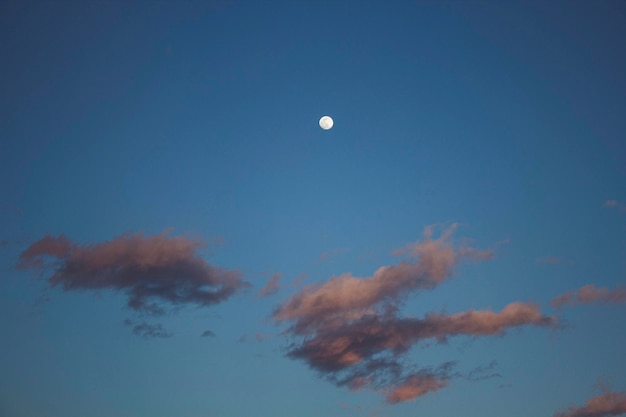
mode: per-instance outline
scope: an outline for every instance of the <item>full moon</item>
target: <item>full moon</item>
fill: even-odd
[[[331,129],[332,128],[334,123],[332,118],[329,116],[324,116],[319,120],[319,124],[322,129],[327,130]]]

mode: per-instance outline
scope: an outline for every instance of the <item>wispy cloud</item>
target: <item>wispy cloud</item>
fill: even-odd
[[[332,278],[324,284],[307,286],[276,309],[272,317],[276,323],[290,322],[287,333],[295,337],[295,341],[288,348],[287,355],[292,358],[304,360],[309,366],[334,383],[354,390],[368,387],[384,393],[388,402],[393,403],[409,400],[444,387],[452,376],[449,366],[433,369],[416,370],[402,362],[403,355],[413,346],[424,340],[444,342],[450,337],[460,335],[475,336],[502,335],[510,328],[527,325],[542,326],[555,326],[556,319],[542,315],[537,306],[527,303],[511,303],[498,312],[487,310],[472,310],[449,315],[445,314],[431,313],[422,318],[400,317],[399,311],[402,301],[411,293],[432,289],[449,278],[462,258],[489,259],[492,255],[467,246],[456,248],[449,242],[454,229],[454,225],[434,240],[432,227],[426,229],[423,240],[405,246],[402,252],[410,258],[398,264],[379,268],[372,277],[358,278],[348,273]]]
[[[213,331],[209,330],[205,330],[200,336],[201,337],[216,337],[215,333]]]
[[[566,410],[561,411],[554,414],[554,417],[604,417],[619,416],[626,413],[626,391],[621,392],[607,392],[588,400],[583,407],[570,407]]]
[[[615,200],[606,200],[605,202],[605,206],[608,207],[615,208],[618,210],[622,213],[626,213],[626,203]]]
[[[265,297],[276,294],[281,288],[279,280],[281,279],[282,275],[279,273],[275,273],[268,281],[265,286],[258,291],[258,297]]]
[[[173,333],[167,332],[161,324],[151,324],[144,322],[139,323],[135,324],[135,322],[127,318],[124,322],[125,325],[133,327],[132,331],[134,335],[140,336],[146,338],[169,338],[173,336]]]
[[[322,252],[319,258],[320,261],[325,261],[329,259],[342,253],[348,252],[349,248],[334,248],[329,250]]]
[[[626,302],[626,287],[619,287],[612,290],[602,287],[598,288],[591,284],[583,287],[575,291],[570,291],[556,297],[549,303],[554,307],[560,308],[566,305],[573,306],[581,304],[593,303],[616,304]]]
[[[108,241],[91,245],[78,245],[65,236],[46,236],[29,246],[19,257],[18,267],[26,269],[44,267],[52,268],[53,272],[48,281],[51,286],[61,286],[65,291],[80,290],[122,290],[128,297],[128,306],[133,310],[154,314],[163,313],[166,304],[177,306],[188,304],[207,306],[222,302],[250,284],[242,281],[240,272],[227,270],[211,265],[197,255],[197,251],[205,243],[182,236],[171,237],[165,232],[158,235],[125,234]]]

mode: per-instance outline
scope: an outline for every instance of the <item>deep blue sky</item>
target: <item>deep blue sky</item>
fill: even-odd
[[[626,76],[626,3],[618,1],[504,1],[296,2],[0,1],[0,415],[10,417],[78,416],[111,417],[224,417],[415,416],[548,417],[567,407],[582,407],[590,398],[626,390],[626,334],[622,330],[626,309]],[[393,303],[397,318],[421,318],[480,310],[500,312],[512,302],[531,303],[558,325],[522,324],[491,335],[471,333],[415,343],[400,354],[405,374],[380,385],[351,390],[306,358],[293,358],[293,348],[327,330],[319,323],[311,333],[297,334],[292,329],[304,315],[280,323],[276,315],[295,296],[311,293],[346,272],[366,282],[380,266],[400,264],[393,250],[425,239],[424,229],[432,225],[435,239],[457,225],[447,244],[459,255],[468,247],[489,252],[488,259],[459,259],[446,281],[423,292],[406,287]],[[156,285],[156,272],[173,284],[159,294],[189,290],[183,274],[197,262],[237,273],[242,286],[220,302],[201,303],[152,297],[167,313],[157,317],[128,306],[130,285]],[[411,369],[437,370],[448,361],[456,362],[444,386],[391,405],[384,399]],[[206,242],[193,255],[141,275],[132,247],[174,253],[174,240]],[[73,242],[69,253],[38,252],[49,262],[45,268],[18,265],[41,238],[62,236]],[[126,235],[140,238],[112,261],[102,254]],[[67,287],[68,270],[98,264],[77,274],[76,287]],[[317,121],[326,113],[334,118],[334,128],[323,132]],[[127,267],[132,272],[118,288],[110,280]],[[169,337],[152,337],[141,324],[160,327]],[[560,307],[551,300],[568,293],[571,301]],[[368,314],[382,314],[382,304],[368,304]],[[579,289],[594,284],[593,295],[585,298]],[[276,286],[259,295],[273,276]],[[58,274],[61,284],[48,280]]]

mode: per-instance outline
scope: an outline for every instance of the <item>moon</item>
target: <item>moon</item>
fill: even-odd
[[[324,116],[320,118],[319,122],[319,126],[324,130],[328,130],[332,128],[334,124],[334,123],[333,119],[329,116]]]

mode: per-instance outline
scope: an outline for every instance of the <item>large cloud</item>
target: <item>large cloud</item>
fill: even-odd
[[[165,232],[158,235],[125,234],[108,241],[91,245],[78,245],[63,235],[57,237],[47,236],[34,243],[20,254],[18,266],[22,268],[35,268],[44,266],[54,268],[48,282],[53,286],[60,286],[65,290],[118,290],[128,294],[128,306],[135,310],[150,313],[161,313],[165,304],[175,305],[194,304],[200,306],[206,306],[222,302],[239,290],[250,285],[242,281],[240,272],[225,270],[211,265],[197,255],[197,250],[205,243],[182,236],[171,237]]]
[[[626,302],[626,287],[619,287],[612,290],[605,288],[598,288],[591,284],[583,287],[576,291],[570,291],[554,298],[551,302],[552,307],[560,308],[565,305],[569,305],[573,306],[579,304],[595,303],[614,304]]]
[[[453,225],[437,239],[432,239],[433,232],[431,227],[426,228],[423,241],[407,245],[407,251],[410,259],[395,265],[381,267],[371,277],[363,278],[355,277],[348,273],[332,278],[326,283],[320,286],[312,285],[305,288],[276,310],[273,317],[277,322],[286,321],[295,321],[294,330],[297,333],[306,333],[321,326],[331,326],[335,323],[343,323],[346,318],[356,319],[372,312],[372,308],[385,304],[392,304],[405,297],[411,292],[418,290],[431,289],[448,279],[459,261],[464,257],[469,258],[484,259],[492,256],[491,251],[480,251],[467,247],[455,250],[448,241],[456,226]]]
[[[288,346],[287,356],[304,360],[309,366],[334,383],[354,389],[369,387],[385,393],[387,401],[392,403],[409,400],[444,387],[451,376],[449,367],[435,371],[422,369],[417,371],[403,363],[403,355],[417,343],[428,339],[442,342],[455,335],[481,336],[503,334],[507,329],[525,325],[550,326],[555,324],[555,319],[541,314],[537,306],[525,303],[511,303],[498,313],[490,310],[468,311],[450,315],[431,313],[422,318],[403,317],[399,315],[400,304],[408,295],[417,291],[431,289],[448,279],[462,258],[489,259],[492,252],[478,251],[469,247],[454,248],[449,239],[455,227],[451,227],[437,239],[432,239],[432,229],[427,228],[423,240],[406,246],[401,252],[409,254],[409,259],[395,265],[379,268],[372,277],[360,278],[347,274],[332,278],[323,285],[306,287],[274,311],[273,318],[277,323],[286,322],[291,323],[286,332],[294,337],[293,343]]]
[[[554,417],[607,417],[618,416],[626,414],[626,392],[607,392],[599,396],[589,399],[583,407],[570,407],[566,410],[554,414]]]

